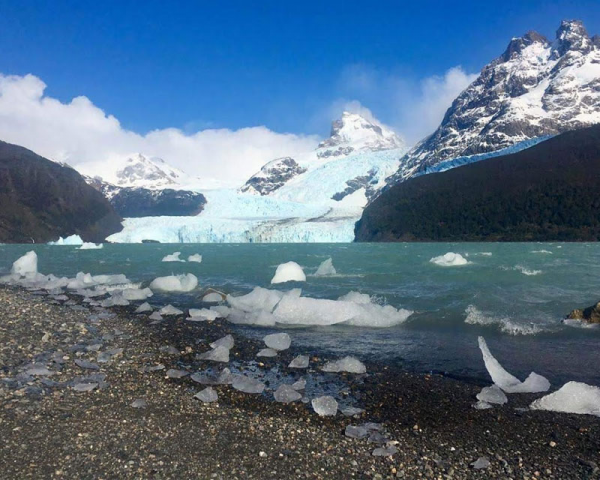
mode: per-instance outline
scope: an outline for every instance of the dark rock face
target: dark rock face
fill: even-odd
[[[452,158],[490,152],[505,148],[525,140],[582,128],[600,122],[600,79],[595,66],[600,62],[600,49],[597,37],[591,38],[580,21],[563,21],[557,32],[555,41],[551,42],[537,32],[530,32],[522,37],[511,40],[505,52],[482,70],[478,78],[457,97],[447,112],[439,128],[410,151],[402,159],[399,171],[388,180],[389,185],[409,179],[418,170]]]
[[[389,188],[367,207],[355,229],[356,241],[553,241],[600,240],[600,191],[597,180],[600,174],[600,125],[564,133],[515,154],[498,157],[452,169],[442,173],[434,173],[413,178]]]
[[[375,176],[378,172],[374,170],[370,170],[366,176],[359,176],[346,182],[347,186],[345,190],[341,192],[338,192],[332,196],[332,200],[340,201],[347,196],[364,187],[366,197],[369,199],[373,198],[377,192],[373,185],[377,183]]]
[[[268,195],[283,186],[287,182],[293,178],[305,172],[307,170],[301,167],[292,157],[284,157],[272,161],[263,166],[259,172],[251,177],[240,189],[241,192],[256,193],[260,194],[261,196]]]
[[[73,169],[48,160],[20,146],[0,142],[0,242],[19,243],[46,242],[77,233],[86,241],[103,242],[108,235],[122,230],[121,219],[107,200],[98,192],[86,183],[82,176]]]
[[[171,216],[194,216],[199,214],[203,209],[207,199],[202,194],[190,191],[169,189],[157,190],[151,190],[143,188],[124,188],[109,199],[111,203],[119,215],[126,217]]]
[[[578,309],[573,310],[567,317],[567,319],[572,319],[577,320],[584,321],[591,324],[600,324],[600,301],[594,305],[582,310]]]

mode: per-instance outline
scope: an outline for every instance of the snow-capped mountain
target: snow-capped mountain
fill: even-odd
[[[296,153],[292,156],[276,159],[266,164],[238,190],[222,190],[203,191],[207,203],[200,215],[194,217],[144,218],[126,219],[123,231],[111,237],[112,242],[139,242],[143,240],[155,240],[167,242],[349,242],[353,240],[354,224],[360,217],[363,209],[375,193],[385,186],[385,179],[398,169],[400,157],[407,151],[402,140],[390,130],[355,114],[344,113],[341,119],[333,122],[331,136],[320,144],[316,150]]]
[[[563,21],[553,42],[536,32],[530,32],[519,38],[513,38],[502,55],[483,68],[478,78],[455,99],[438,129],[404,156],[399,170],[388,182],[395,183],[438,164],[455,158],[486,154],[522,144],[528,147],[528,141],[591,125],[600,122],[600,36],[590,37],[580,21]]]
[[[189,181],[189,177],[182,171],[169,165],[162,158],[146,156],[140,153],[108,159],[108,161],[94,164],[84,164],[79,168],[82,173],[90,177],[99,177],[102,181],[118,187],[140,187],[149,189],[176,188]]]

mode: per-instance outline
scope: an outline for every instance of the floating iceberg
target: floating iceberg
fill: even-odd
[[[60,246],[64,246],[69,245],[69,246],[76,245],[83,245],[84,242],[83,242],[82,238],[78,235],[72,235],[65,238],[61,237],[59,237],[59,239],[55,241],[48,242],[48,245]]]
[[[185,262],[185,260],[178,258],[181,254],[181,252],[175,252],[172,254],[170,254],[163,257],[162,262]]]
[[[33,251],[29,251],[14,262],[11,269],[11,275],[23,276],[34,275],[38,273],[37,267],[38,265],[38,259],[37,254]]]
[[[87,242],[83,242],[80,247],[79,250],[96,249],[101,249],[103,248],[103,244],[102,243],[98,244]]]
[[[281,351],[288,349],[291,345],[291,339],[288,333],[278,333],[274,334],[266,335],[263,339],[264,343],[270,348],[274,350]]]
[[[171,292],[176,291],[181,292],[189,292],[195,289],[198,285],[198,280],[196,276],[188,273],[188,274],[159,277],[153,280],[150,285],[150,289]]]
[[[276,270],[275,274],[271,281],[271,284],[285,283],[291,281],[304,282],[306,281],[306,277],[301,267],[295,262],[288,262],[279,265]]]
[[[188,257],[188,262],[202,263],[202,255],[198,254],[193,254],[189,256]]]
[[[332,258],[329,258],[321,263],[317,270],[315,274],[315,276],[327,276],[336,275],[336,270],[333,265]]]
[[[583,383],[571,381],[567,383],[557,391],[547,395],[533,402],[530,406],[531,409],[538,410],[545,410],[568,413],[583,414],[588,414],[600,417],[600,388]]]
[[[343,358],[336,361],[331,361],[326,364],[322,367],[322,371],[327,372],[344,372],[360,374],[366,373],[366,366],[356,358],[349,356]]]
[[[446,267],[455,266],[460,266],[465,265],[469,263],[463,256],[457,253],[449,252],[441,256],[435,257],[430,259],[430,262],[440,266]]]
[[[523,383],[505,370],[497,360],[492,355],[483,337],[478,337],[479,347],[482,353],[485,365],[487,370],[495,384],[507,393],[537,393],[547,391],[550,387],[549,381],[544,377],[532,372]]]
[[[322,396],[317,398],[313,399],[311,403],[314,410],[319,416],[332,416],[336,415],[338,407],[338,402],[333,397],[329,396]]]

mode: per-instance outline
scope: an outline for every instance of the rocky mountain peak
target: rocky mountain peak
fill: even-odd
[[[512,58],[521,54],[525,48],[535,43],[541,44],[545,46],[550,43],[546,37],[535,31],[530,31],[521,37],[517,37],[512,39],[504,52],[498,60],[502,62],[510,61]]]
[[[344,111],[341,118],[333,121],[331,130],[330,137],[323,141],[318,145],[317,154],[318,158],[325,158],[342,156],[346,156],[354,152],[367,150],[374,151],[379,151],[404,147],[404,143],[402,139],[390,129],[367,119],[360,115]]]
[[[590,52],[593,47],[593,45],[586,29],[581,21],[577,20],[563,20],[559,28],[556,33],[556,50],[561,56],[570,51],[577,51],[585,54]]]

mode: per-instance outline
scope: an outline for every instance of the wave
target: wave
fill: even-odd
[[[525,267],[521,265],[517,265],[513,267],[507,267],[503,266],[499,267],[503,270],[508,271],[518,271],[525,275],[530,276],[535,276],[543,273],[543,271],[541,270],[536,270]]]
[[[506,317],[497,317],[486,314],[473,305],[469,305],[465,310],[466,315],[465,323],[473,325],[492,326],[497,327],[501,332],[512,335],[534,335],[545,330],[534,324],[524,325],[513,321]]]
[[[548,250],[543,249],[541,250],[535,250],[530,253],[541,254],[553,254],[553,252]]]

